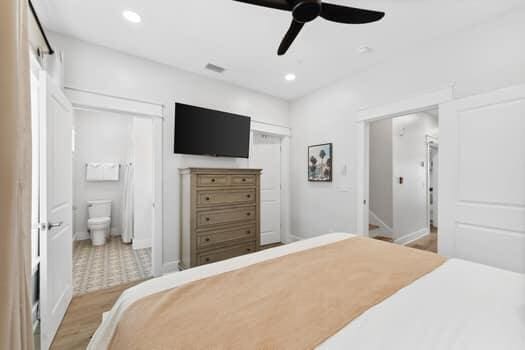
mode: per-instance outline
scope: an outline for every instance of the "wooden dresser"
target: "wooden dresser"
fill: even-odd
[[[257,251],[260,243],[260,169],[229,169],[207,168],[189,168],[180,170],[181,176],[181,269],[202,265]]]

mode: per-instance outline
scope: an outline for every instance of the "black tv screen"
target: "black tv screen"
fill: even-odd
[[[176,103],[175,110],[175,127],[174,152],[180,154],[204,155],[245,158],[249,158],[250,124],[250,119],[249,117],[178,103]]]

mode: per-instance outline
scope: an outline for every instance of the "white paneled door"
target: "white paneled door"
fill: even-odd
[[[261,245],[276,243],[281,242],[281,138],[265,134],[255,133],[253,137],[253,167],[262,169],[261,182]]]
[[[40,309],[41,331],[41,349],[45,350],[49,348],[71,300],[72,296],[72,125],[73,112],[72,106],[63,93],[46,74],[42,73],[42,89],[41,100],[42,104],[40,126],[40,258]]]
[[[459,100],[443,105],[440,112],[440,161],[439,244],[440,253],[523,273],[525,273],[525,86],[519,86]]]

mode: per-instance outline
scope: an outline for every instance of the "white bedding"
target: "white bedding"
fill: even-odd
[[[361,350],[388,349],[418,350],[423,349],[525,349],[525,276],[518,274],[460,260],[451,259],[434,271],[399,291],[381,303],[370,309],[320,345],[319,349],[357,349]],[[111,339],[116,326],[127,307],[140,298],[196,280],[302,250],[335,242],[354,236],[349,234],[333,233],[259,252],[171,274],[145,282],[125,291],[108,313],[104,314],[103,321],[90,342],[88,349],[106,349]]]

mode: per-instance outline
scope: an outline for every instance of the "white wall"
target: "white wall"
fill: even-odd
[[[352,232],[356,231],[356,206],[357,196],[355,187],[356,179],[356,117],[360,109],[392,103],[412,96],[440,90],[455,82],[455,96],[461,97],[505,87],[525,82],[525,46],[523,41],[525,10],[519,10],[443,38],[438,38],[430,42],[422,43],[409,52],[402,53],[388,62],[374,66],[367,71],[349,77],[293,102],[291,106],[291,123],[293,134],[291,141],[292,158],[291,163],[292,192],[291,205],[292,233],[305,237],[313,236],[333,230]],[[334,142],[334,182],[330,184],[307,183],[306,175],[306,146],[325,142]],[[345,164],[348,170],[348,176],[342,175]]]
[[[133,118],[132,136],[134,149],[133,161],[134,171],[133,204],[134,223],[133,228],[134,232],[133,245],[133,249],[141,249],[151,247],[152,243],[153,215],[153,179],[154,173],[153,144],[153,124],[151,119],[147,118]]]
[[[91,162],[114,162],[120,164],[127,163],[132,155],[132,132],[133,118],[109,113],[80,110],[75,110],[74,122],[75,134],[75,149],[73,163],[74,225],[74,233],[79,238],[87,239],[87,201],[92,200],[108,199],[112,200],[112,234],[121,234],[121,227],[122,189],[123,181],[111,182],[89,182],[85,180],[85,164]],[[123,167],[120,171],[120,180],[123,176]]]
[[[369,185],[370,189],[369,194],[369,205],[370,209],[374,215],[392,230],[393,224],[393,177],[392,126],[392,119],[386,119],[370,123],[369,150],[370,158]]]
[[[427,204],[427,177],[426,168],[427,148],[425,135],[435,136],[438,127],[437,118],[423,113],[416,114],[399,117],[392,120],[393,188],[393,240],[399,243],[406,243],[428,233]],[[403,184],[399,183],[399,177],[403,177]]]
[[[90,44],[54,33],[50,33],[51,40],[56,48],[64,51],[65,62],[64,77],[66,86],[113,95],[153,102],[165,105],[164,137],[163,141],[164,173],[163,191],[164,195],[164,222],[163,261],[165,266],[175,266],[179,258],[179,178],[178,169],[190,166],[231,167],[240,167],[247,166],[247,160],[173,155],[174,121],[174,103],[179,102],[251,116],[253,120],[285,126],[289,126],[289,106],[288,102],[230,84],[207,78],[154,62],[120,53],[110,49]]]

